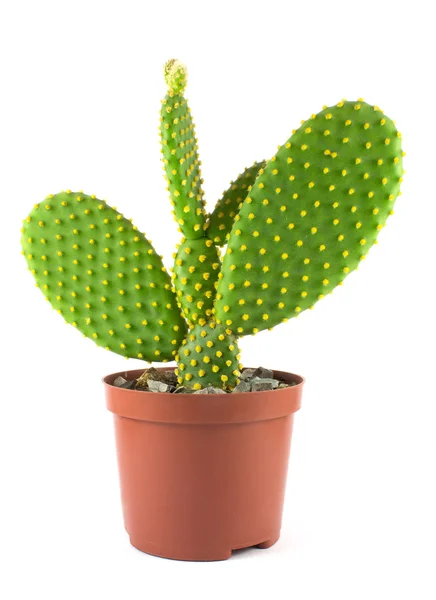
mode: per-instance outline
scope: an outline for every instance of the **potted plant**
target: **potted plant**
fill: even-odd
[[[164,66],[168,91],[161,105],[161,134],[163,162],[174,213],[183,238],[176,252],[172,280],[149,240],[127,218],[94,196],[67,191],[51,196],[35,206],[23,224],[22,237],[23,253],[41,291],[64,319],[102,347],[126,357],[162,362],[176,360],[176,369],[146,369],[112,374],[104,378],[108,409],[114,413],[125,526],[135,547],[155,555],[188,560],[216,560],[228,558],[233,549],[250,546],[269,547],[279,538],[293,417],[300,406],[303,379],[296,375],[262,369],[242,371],[237,340],[298,316],[332,291],[362,262],[387,220],[399,191],[403,171],[400,135],[393,122],[377,107],[360,100],[353,102],[342,101],[306,119],[271,159],[254,164],[236,178],[210,215],[206,214],[194,126],[185,95],[186,69],[179,61],[171,60]],[[228,245],[221,259],[219,248]]]

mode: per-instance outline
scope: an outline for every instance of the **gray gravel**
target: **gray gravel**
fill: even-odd
[[[256,369],[252,369],[248,368],[242,371],[240,379],[242,380],[246,380],[251,379]]]
[[[200,390],[193,390],[187,387],[177,385],[177,377],[173,370],[159,371],[153,367],[145,370],[143,374],[136,380],[127,380],[123,377],[119,376],[114,380],[113,385],[123,388],[160,393],[193,394],[226,394],[227,392],[215,386],[209,386]],[[265,391],[287,388],[293,385],[274,378],[273,370],[262,367],[254,369],[244,369],[241,374],[239,384],[235,386],[231,393],[239,393]]]
[[[194,391],[193,394],[226,394],[226,393],[223,389],[214,387],[213,386],[209,386],[209,387]]]
[[[149,391],[165,393],[173,393],[177,385],[177,377],[173,370],[159,371],[153,367],[145,370],[145,372],[136,380],[136,388],[145,391]]]
[[[272,370],[261,367],[258,367],[253,373],[251,376],[253,378],[272,379],[274,378],[274,374]]]
[[[278,387],[280,382],[278,380],[271,378],[263,378],[255,377],[250,380],[251,387],[251,391],[255,392],[256,391],[262,391],[273,390]]]
[[[153,392],[168,393],[172,393],[175,389],[175,387],[167,383],[161,381],[157,381],[152,379],[148,379],[148,389]]]
[[[236,385],[232,391],[232,393],[238,393],[247,392],[251,391],[251,383],[248,381],[243,381],[243,380],[238,384]]]
[[[114,386],[126,389],[134,389],[136,385],[136,380],[126,380],[123,376],[119,376],[114,380],[113,384]]]

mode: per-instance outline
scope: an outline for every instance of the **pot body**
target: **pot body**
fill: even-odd
[[[223,395],[161,394],[117,388],[110,384],[120,374],[130,379],[140,376],[142,371],[112,374],[105,378],[107,405],[114,414],[117,451],[125,527],[134,546],[147,553],[169,558],[187,560],[222,560],[230,557],[232,550],[252,546],[267,548],[279,540],[294,412],[300,407],[303,379],[295,375],[277,372],[275,376],[298,383],[293,387],[270,391]]]

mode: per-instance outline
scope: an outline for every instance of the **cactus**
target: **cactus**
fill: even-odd
[[[359,264],[375,241],[392,210],[402,177],[401,137],[392,121],[378,109],[360,101],[354,102],[342,101],[305,121],[261,171],[242,207],[231,232],[216,301],[216,318],[240,336],[274,326],[310,308],[343,281]]]
[[[212,241],[207,238],[203,237],[195,240],[184,240],[178,249],[175,259],[173,279],[181,308],[191,327],[197,322],[202,325],[211,317],[215,295],[215,291],[221,264],[217,250]]]
[[[223,246],[227,241],[236,216],[249,192],[261,168],[265,166],[265,162],[257,162],[243,171],[234,182],[231,182],[229,189],[224,193],[222,198],[218,201],[214,210],[210,216],[207,229],[207,235],[218,246]]]
[[[172,59],[165,64],[165,79],[169,89],[167,94],[162,102],[161,115],[161,144],[164,166],[175,218],[183,234],[189,239],[195,239],[203,236],[203,232],[206,227],[202,183],[195,130],[189,107],[183,93],[187,77],[186,68],[179,61]]]
[[[98,344],[121,355],[150,361],[157,360],[167,361],[175,356],[187,330],[185,322],[180,314],[169,276],[152,245],[132,223],[104,202],[86,194],[67,191],[51,196],[35,207],[25,221],[22,238],[22,246],[30,269],[34,276],[38,286],[52,305],[64,319]]]
[[[228,330],[211,319],[205,326],[197,325],[192,329],[187,339],[182,342],[182,346],[179,352],[177,373],[179,383],[197,390],[207,385],[226,387],[233,387],[239,379],[240,369],[239,361],[240,357],[236,337]]]
[[[333,291],[362,262],[392,212],[403,175],[401,137],[394,124],[380,109],[361,100],[354,102],[341,101],[306,120],[269,161],[256,163],[240,174],[218,202],[210,217],[206,217],[197,145],[192,117],[184,94],[187,78],[186,67],[174,59],[165,65],[165,79],[169,88],[161,109],[161,139],[164,169],[177,223],[184,237],[174,256],[172,282],[149,240],[127,219],[96,197],[67,191],[50,197],[35,207],[24,222],[22,241],[23,253],[41,291],[65,320],[99,345],[125,356],[157,361],[177,360],[178,382],[188,388],[201,389],[211,384],[230,391],[239,381],[241,367],[237,338],[274,326],[296,316]],[[218,248],[228,243],[222,263]]]

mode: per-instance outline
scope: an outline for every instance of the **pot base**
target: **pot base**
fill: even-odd
[[[280,534],[277,534],[262,542],[256,542],[239,545],[231,549],[215,549],[217,550],[208,549],[200,552],[196,551],[192,552],[181,549],[172,548],[168,549],[161,548],[152,543],[142,542],[130,536],[130,542],[133,547],[143,552],[155,556],[175,560],[188,561],[207,562],[228,560],[232,556],[232,552],[238,550],[247,549],[253,547],[260,549],[267,549],[273,546],[279,540]]]

